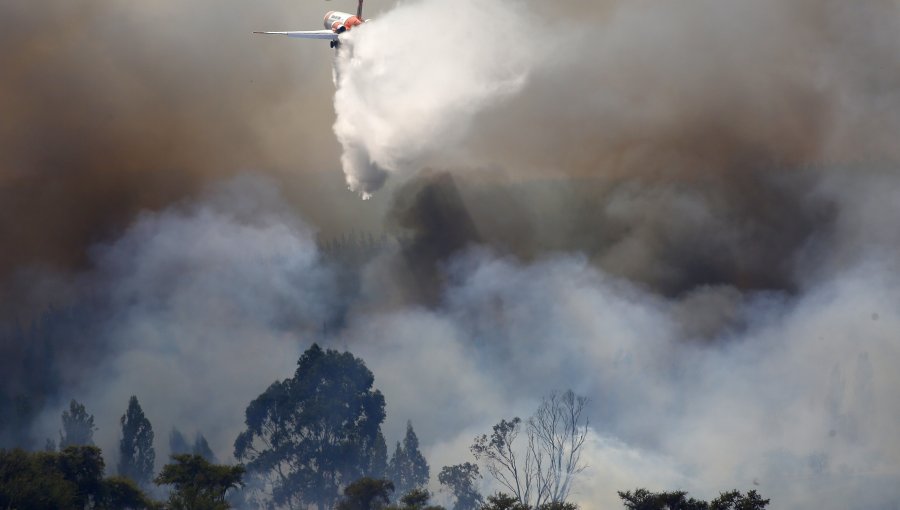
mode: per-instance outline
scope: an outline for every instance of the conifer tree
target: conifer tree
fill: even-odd
[[[70,403],[69,410],[63,412],[61,417],[63,426],[63,430],[60,433],[59,449],[62,450],[68,446],[93,446],[93,432],[97,430],[94,424],[94,415],[89,415],[86,411],[85,406],[73,399]]]
[[[153,476],[155,457],[155,451],[153,445],[154,434],[150,422],[145,416],[138,401],[136,396],[132,396],[129,401],[128,409],[121,418],[120,422],[122,426],[122,438],[120,444],[120,457],[118,467],[118,473],[122,476],[132,479],[142,486],[148,486]]]
[[[408,421],[406,434],[402,444],[398,442],[388,467],[388,476],[394,483],[397,489],[396,494],[405,494],[414,489],[425,487],[429,480],[429,467],[424,457],[419,450],[419,442],[411,423]]]

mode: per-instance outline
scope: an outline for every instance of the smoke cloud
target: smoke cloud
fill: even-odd
[[[534,53],[542,48],[529,32],[526,17],[502,1],[444,1],[403,3],[374,22],[348,34],[344,51],[340,52],[336,62],[335,133],[343,148],[341,159],[349,187],[367,197],[382,186],[389,174],[408,174],[453,153],[479,113],[491,104],[511,96],[523,86]]]
[[[574,499],[586,510],[617,507],[616,489],[682,489],[707,499],[726,489],[757,489],[779,508],[889,508],[900,504],[900,443],[896,441],[900,283],[897,279],[900,105],[900,7],[888,0],[850,6],[837,1],[755,2],[692,0],[671,5],[648,1],[409,1],[348,33],[336,60],[333,106],[327,47],[248,39],[252,29],[306,27],[322,13],[313,3],[280,12],[228,2],[116,6],[96,0],[78,8],[51,1],[39,9],[15,1],[0,8],[0,47],[12,57],[0,71],[0,104],[11,120],[0,127],[0,237],[9,249],[0,254],[5,316],[41,316],[47,303],[59,303],[51,330],[59,358],[36,378],[48,395],[32,436],[54,436],[62,407],[74,396],[97,416],[99,445],[114,457],[118,420],[130,394],[137,394],[157,433],[161,463],[166,450],[159,440],[171,427],[204,433],[220,459],[229,459],[246,404],[274,380],[291,376],[296,357],[315,340],[363,357],[387,399],[386,439],[397,440],[411,418],[432,468],[469,460],[468,445],[500,419],[531,414],[543,394],[568,387],[591,399],[590,467],[577,481]],[[18,360],[42,358],[13,335],[3,345],[11,376],[3,396],[34,387]],[[382,228],[391,238],[366,251],[320,242],[315,233]],[[42,23],[59,36],[49,41],[28,30]]]

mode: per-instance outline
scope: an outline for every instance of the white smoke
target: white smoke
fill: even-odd
[[[334,131],[343,148],[341,160],[349,187],[365,196],[380,188],[389,174],[408,174],[425,166],[452,158],[476,113],[520,90],[526,79],[531,59],[542,51],[538,36],[526,15],[501,0],[422,0],[402,4],[376,20],[348,33],[344,38],[345,46],[337,58]]]
[[[96,270],[81,277],[78,288],[82,300],[98,297],[106,303],[97,321],[103,338],[97,342],[108,349],[77,386],[62,391],[60,407],[73,397],[84,403],[99,427],[95,439],[105,454],[109,467],[114,471],[120,434],[118,419],[124,412],[130,395],[136,395],[156,434],[157,468],[168,461],[167,435],[174,426],[191,436],[198,431],[208,439],[219,459],[232,459],[232,443],[241,430],[245,406],[276,380],[291,376],[299,356],[335,307],[332,275],[321,264],[312,230],[288,209],[274,185],[264,180],[243,176],[220,185],[195,202],[176,205],[158,213],[145,213],[117,240],[92,250]],[[53,438],[60,426],[58,408],[51,406],[42,422],[46,436]]]
[[[665,300],[605,275],[578,258],[563,257],[525,266],[481,254],[470,262],[438,311],[408,310],[359,318],[343,340],[368,363],[388,401],[387,434],[398,434],[407,418],[413,420],[435,473],[444,465],[472,460],[466,451],[476,433],[489,433],[491,424],[514,415],[526,417],[535,409],[538,397],[552,390],[570,387],[591,398],[592,435],[585,459],[591,468],[578,478],[574,499],[585,509],[618,508],[616,491],[645,486],[655,490],[685,489],[709,499],[730,488],[759,490],[779,508],[883,508],[900,500],[896,484],[900,462],[900,443],[892,436],[900,411],[895,395],[900,379],[893,367],[900,362],[896,333],[900,328],[900,280],[885,277],[890,268],[868,260],[812,286],[795,299],[785,294],[747,294],[739,312],[750,326],[744,332],[723,334],[710,344],[680,337],[678,302]]]

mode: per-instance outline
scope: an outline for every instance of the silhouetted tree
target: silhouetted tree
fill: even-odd
[[[381,431],[379,430],[369,449],[369,464],[367,472],[365,473],[367,477],[377,479],[386,479],[388,462],[386,441]]]
[[[132,396],[125,414],[121,417],[120,421],[122,428],[122,438],[120,442],[118,473],[122,476],[132,479],[142,486],[146,487],[152,479],[155,459],[155,451],[153,445],[154,435],[151,424],[144,414],[136,396]]]
[[[534,415],[526,423],[527,444],[521,446],[515,442],[521,432],[522,420],[517,417],[501,421],[493,427],[491,435],[478,435],[470,449],[476,458],[484,463],[489,473],[526,507],[540,507],[546,503],[563,503],[571,490],[574,477],[586,467],[581,461],[581,451],[587,434],[588,422],[583,413],[587,400],[568,391],[561,394],[554,393],[544,398]]]
[[[618,492],[627,510],[764,510],[769,503],[769,499],[762,499],[756,491],[751,490],[745,495],[736,490],[720,494],[718,498],[710,502],[689,498],[685,491],[678,491],[654,493],[640,487],[633,492]]]
[[[245,419],[247,429],[235,440],[235,458],[245,462],[250,473],[261,477],[274,505],[293,507],[315,503],[321,510],[333,507],[341,487],[363,476],[371,464],[372,449],[385,416],[383,394],[371,388],[375,378],[362,361],[351,354],[332,350],[324,351],[315,344],[298,359],[298,368],[292,378],[275,382],[247,407]]]
[[[164,506],[160,503],[152,500],[141,490],[133,480],[123,477],[116,476],[107,478],[103,481],[104,489],[104,498],[102,504],[97,507],[104,510],[124,510],[128,509],[135,510],[163,510]]]
[[[170,455],[183,454],[191,454],[198,455],[202,457],[213,464],[217,463],[217,460],[205,437],[201,433],[197,433],[193,445],[190,445],[185,437],[177,428],[173,427],[169,435],[169,449]]]
[[[94,446],[69,446],[61,452],[41,452],[31,453],[20,450],[0,450],[0,508],[33,509],[79,509],[90,508],[99,510],[154,509],[159,506],[141,492],[133,481],[120,478],[103,478],[104,463],[100,449]]]
[[[467,461],[466,463],[450,466],[444,466],[438,476],[438,480],[442,486],[446,486],[455,499],[453,510],[475,510],[484,503],[483,497],[477,490],[476,483],[481,477],[478,466]]]
[[[202,434],[198,433],[195,439],[192,451],[193,455],[198,455],[212,463],[216,463],[217,460],[205,437]]]
[[[227,491],[241,486],[245,469],[242,465],[230,466],[212,464],[199,455],[183,454],[172,455],[172,463],[165,465],[154,481],[158,485],[172,485],[173,489],[170,495],[167,506],[168,510],[224,510],[230,508],[226,500]]]
[[[79,403],[73,399],[70,403],[69,410],[62,413],[61,417],[63,429],[60,433],[59,447],[61,450],[68,446],[86,446],[93,445],[93,432],[97,430],[94,424],[94,416],[87,413],[84,405]]]
[[[169,434],[169,451],[170,455],[191,453],[191,448],[183,434],[177,428],[173,427]]]
[[[344,497],[337,503],[336,510],[378,510],[386,506],[390,501],[390,497],[394,490],[394,486],[392,482],[388,480],[365,477],[352,483],[343,489]]]
[[[537,510],[578,510],[578,506],[576,504],[568,502],[547,502],[538,507],[537,506]]]
[[[412,489],[403,495],[400,499],[399,504],[386,507],[386,510],[445,510],[443,507],[435,505],[428,505],[431,495],[429,491],[422,487],[418,487]]]
[[[414,489],[426,486],[429,480],[429,467],[419,448],[419,442],[411,424],[408,420],[406,433],[402,445],[399,441],[388,466],[388,476],[394,483],[399,494],[405,494]]]
[[[487,497],[487,503],[482,506],[480,510],[530,510],[528,506],[521,503],[518,498],[504,493],[501,492]]]
[[[732,491],[721,493],[719,497],[710,502],[709,510],[763,510],[769,505],[770,499],[764,499],[754,490],[748,491],[745,495],[738,491],[732,489]]]

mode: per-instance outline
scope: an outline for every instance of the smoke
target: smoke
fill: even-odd
[[[34,427],[38,438],[55,434],[62,405],[75,396],[97,417],[99,445],[114,457],[118,421],[130,394],[137,394],[159,437],[173,427],[205,434],[219,459],[229,459],[245,406],[274,380],[291,376],[297,356],[314,340],[362,356],[387,399],[386,437],[393,442],[411,418],[433,469],[467,460],[470,441],[502,418],[530,415],[544,393],[569,387],[591,399],[590,468],[576,482],[575,500],[585,509],[617,507],[615,491],[644,486],[714,497],[719,490],[757,488],[779,508],[884,508],[898,505],[900,446],[895,438],[900,284],[897,280],[900,104],[898,6],[887,0],[850,6],[834,1],[581,2],[416,0],[401,4],[351,32],[336,59],[336,93],[331,112],[327,48],[246,37],[253,28],[304,27],[321,12],[307,3],[286,19],[259,7],[202,3],[110,6],[98,0],[77,8],[49,1],[40,9],[15,2],[0,8],[0,47],[15,57],[0,72],[0,103],[12,120],[0,126],[0,236],[11,249],[0,254],[0,270],[18,285],[12,314],[39,314],[46,302],[62,302],[71,316],[53,331],[61,356],[39,380],[53,397]],[[394,238],[356,266],[317,246],[315,231],[381,227]],[[365,203],[343,189],[338,160],[352,189],[377,197]],[[13,341],[6,364],[13,367],[28,349]],[[28,30],[41,21],[58,37],[49,41]],[[5,390],[29,387],[20,367]],[[271,177],[227,177],[245,168]]]
[[[14,276],[24,268],[37,266],[62,272],[87,268],[87,247],[118,236],[143,209],[160,210],[172,202],[195,195],[207,185],[243,171],[257,170],[277,178],[291,201],[329,232],[363,226],[376,205],[361,206],[353,193],[343,193],[338,164],[339,148],[326,128],[333,122],[329,52],[319,45],[251,35],[252,30],[301,28],[321,18],[321,5],[274,2],[255,6],[237,0],[165,1],[127,4],[106,0],[32,2],[12,0],[0,6],[0,107],[5,118],[0,129],[0,235],[5,249],[0,250],[0,299],[29,321],[34,293]]]
[[[365,197],[382,187],[389,174],[408,174],[452,154],[471,127],[477,114],[491,104],[515,94],[523,85],[532,54],[541,48],[527,31],[528,18],[501,1],[444,1],[404,3],[370,24],[348,34],[345,38],[347,48],[339,53],[336,63],[335,123],[334,131],[343,148],[341,159],[348,185]]]
[[[241,429],[244,408],[280,374],[291,373],[302,346],[308,345],[337,308],[333,273],[320,262],[313,231],[296,217],[271,183],[244,176],[208,191],[195,202],[175,205],[157,213],[141,215],[115,242],[96,246],[90,252],[95,271],[83,274],[73,290],[81,301],[98,295],[90,312],[98,337],[92,344],[103,346],[103,354],[90,365],[79,366],[61,390],[61,400],[78,397],[97,418],[97,442],[109,459],[115,459],[119,436],[117,422],[131,393],[137,395],[157,434],[160,461],[165,462],[164,434],[173,428],[203,433],[223,459],[231,458],[231,444]],[[41,427],[51,438],[60,424],[56,401],[48,406]]]

